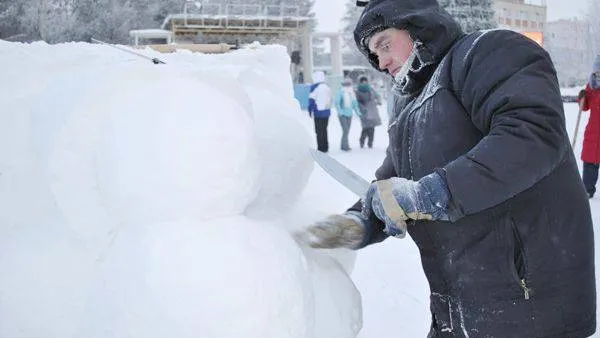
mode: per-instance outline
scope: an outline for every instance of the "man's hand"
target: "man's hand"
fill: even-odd
[[[297,232],[293,234],[294,238],[299,242],[314,248],[327,248],[329,249],[338,248],[358,249],[364,241],[367,229],[365,221],[362,217],[361,213],[357,211],[348,211],[342,214],[331,215],[301,231]]]
[[[404,237],[406,233],[406,221],[410,219],[415,220],[449,220],[448,216],[445,211],[449,202],[450,194],[443,178],[438,173],[432,173],[418,181],[414,181],[396,177],[372,183],[363,202],[362,215],[367,219],[373,214],[385,223],[385,231],[388,235],[400,238]]]

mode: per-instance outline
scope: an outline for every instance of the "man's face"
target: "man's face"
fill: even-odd
[[[399,71],[410,55],[413,48],[413,42],[407,30],[401,30],[394,28],[388,28],[373,35],[373,37],[369,40],[368,47],[371,53],[375,54],[378,58],[380,70],[385,70],[393,76]]]

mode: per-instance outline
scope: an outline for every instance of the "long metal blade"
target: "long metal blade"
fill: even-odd
[[[327,154],[313,149],[310,149],[312,156],[316,163],[320,165],[328,174],[358,196],[362,198],[366,193],[370,185],[369,182]]]
[[[152,58],[137,52],[121,47],[117,45],[110,44],[100,40],[94,39],[96,38],[91,38],[91,42],[102,44],[122,51],[141,57],[147,59],[151,61],[155,64],[164,64],[166,63],[157,58]]]

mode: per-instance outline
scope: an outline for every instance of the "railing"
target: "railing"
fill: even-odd
[[[300,18],[298,6],[281,5],[277,6],[271,6],[244,4],[203,4],[200,9],[191,13],[184,6],[183,21],[185,27],[197,26],[189,23],[191,19],[200,23],[200,26],[207,27],[244,28],[252,27],[257,28],[263,28],[276,27],[283,28],[286,21],[295,21],[295,28],[299,28],[301,20],[294,20]]]
[[[191,26],[188,23],[188,18],[192,15],[194,19],[199,18],[201,26],[212,26],[221,27],[225,15],[221,14],[221,10],[222,6],[219,4],[204,4],[200,10],[196,13],[191,14],[186,12],[184,15],[184,26]],[[210,19],[210,23],[214,23],[216,20],[216,24],[208,25],[206,23],[206,18]]]
[[[261,5],[242,5],[230,4],[225,6],[225,27],[240,28],[246,27],[247,23],[253,26],[262,26],[260,17],[262,16],[261,9]]]
[[[298,6],[281,5],[279,6],[264,6],[265,8],[265,14],[268,16],[292,17],[296,17],[300,16],[299,10]]]

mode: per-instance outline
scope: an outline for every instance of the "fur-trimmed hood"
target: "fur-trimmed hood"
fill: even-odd
[[[435,65],[439,63],[450,47],[458,38],[464,35],[458,23],[443,9],[439,6],[436,0],[371,0],[365,8],[359,19],[354,31],[354,39],[359,49],[369,60],[372,66],[379,70],[377,56],[370,53],[368,47],[368,39],[374,34],[387,28],[394,28],[407,30],[413,40],[418,40],[422,43],[418,48],[419,57],[421,61],[433,65],[423,70],[423,74],[419,74],[416,84],[419,88],[425,84],[435,69]]]

